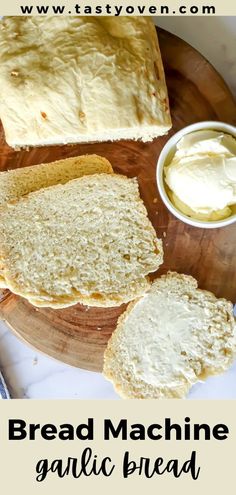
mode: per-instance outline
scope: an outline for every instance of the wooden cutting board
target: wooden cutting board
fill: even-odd
[[[204,57],[182,40],[167,32],[160,29],[159,34],[160,45],[166,74],[173,123],[173,127],[169,135],[155,140],[151,143],[146,143],[121,141],[116,143],[107,143],[84,145],[47,147],[17,152],[10,149],[5,143],[2,129],[0,133],[0,170],[21,167],[87,153],[96,153],[104,156],[110,160],[116,172],[138,177],[141,195],[149,212],[149,216],[156,229],[158,236],[163,238],[164,250],[164,262],[158,274],[171,270],[191,274],[198,279],[200,288],[211,290],[218,296],[225,297],[236,303],[236,224],[223,229],[207,230],[189,227],[171,215],[163,204],[158,194],[155,177],[156,163],[161,149],[170,136],[183,127],[198,121],[211,120],[220,120],[236,125],[236,104],[228,88],[220,76]],[[18,336],[37,349],[66,363],[93,371],[101,371],[104,351],[108,339],[115,327],[118,316],[124,311],[125,306],[107,309],[89,308],[79,305],[62,310],[42,309],[35,308],[22,298],[16,296],[7,291],[2,291],[0,302],[0,315]]]

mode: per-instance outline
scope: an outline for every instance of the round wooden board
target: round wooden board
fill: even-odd
[[[219,75],[203,56],[182,40],[167,32],[160,29],[158,33],[169,93],[173,127],[169,135],[146,144],[134,142],[121,141],[116,143],[109,143],[56,147],[47,147],[25,151],[15,152],[5,144],[3,132],[0,133],[0,170],[30,165],[87,153],[96,153],[104,156],[110,160],[116,172],[138,177],[141,195],[149,212],[149,216],[156,229],[158,236],[163,238],[164,250],[164,263],[157,275],[170,270],[191,274],[197,278],[200,287],[212,291],[218,296],[225,297],[236,302],[236,225],[216,230],[206,230],[190,227],[179,221],[171,215],[161,201],[157,190],[155,176],[157,158],[164,144],[171,135],[186,125],[199,121],[210,120],[221,120],[232,124],[236,124],[236,104],[227,86]],[[125,306],[107,309],[89,308],[79,305],[62,310],[42,309],[34,308],[25,300],[3,290],[0,308],[1,316],[18,336],[37,349],[66,363],[93,371],[101,371],[104,351],[108,339],[115,327],[118,316],[124,311]]]

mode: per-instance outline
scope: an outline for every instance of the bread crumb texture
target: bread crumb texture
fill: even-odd
[[[110,162],[105,158],[94,154],[92,155],[83,155],[64,159],[49,163],[44,163],[32,166],[26,167],[0,172],[0,207],[9,202],[16,201],[21,197],[37,190],[58,184],[63,184],[75,178],[81,177],[84,175],[92,175],[98,173],[114,173]],[[7,288],[6,282],[4,278],[4,267],[0,258],[0,288]]]
[[[32,166],[14,169],[12,170],[0,172],[0,207],[10,201],[17,200],[22,196],[49,186],[59,184],[64,184],[70,180],[81,177],[84,175],[92,175],[98,173],[114,173],[110,163],[106,158],[92,154],[68,158],[48,163],[44,163]]]
[[[211,375],[223,372],[232,364],[236,349],[236,329],[232,303],[224,299],[218,299],[211,293],[197,288],[197,281],[190,276],[169,272],[154,281],[149,291],[137,301],[130,303],[126,311],[119,319],[117,328],[111,337],[105,352],[103,373],[113,384],[117,392],[124,398],[184,398],[194,383]]]
[[[29,299],[32,303],[38,306],[64,307],[80,302],[90,305],[101,306],[116,306],[142,295],[150,285],[147,275],[157,270],[162,261],[162,244],[148,218],[146,209],[140,198],[137,180],[114,174],[95,174],[70,181],[64,185],[52,186],[30,194],[0,209],[0,257],[5,280],[10,290]]]
[[[1,88],[0,115],[5,132],[6,142],[13,147],[22,147],[122,139],[138,139],[148,141],[167,132],[171,125],[167,91],[161,57],[155,27],[151,19],[144,17],[104,17],[70,16],[64,17],[21,16],[3,18],[0,22],[0,84]]]

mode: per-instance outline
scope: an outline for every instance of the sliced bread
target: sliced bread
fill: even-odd
[[[146,209],[140,197],[137,180],[114,174],[95,174],[70,181],[63,185],[52,186],[30,194],[20,199],[14,204],[9,203],[0,209],[0,258],[3,265],[4,277],[10,290],[29,299],[35,304],[56,307],[65,307],[79,302],[99,306],[116,306],[140,296],[149,288],[148,274],[157,270],[162,261],[162,244],[148,218]]]
[[[131,303],[124,314],[120,318],[116,329],[108,343],[104,358],[104,374],[113,384],[118,394],[125,398],[184,398],[193,384],[197,381],[225,370],[231,365],[236,349],[236,330],[232,304],[224,299],[218,299],[211,293],[197,288],[197,281],[190,276],[170,272],[154,281],[149,291],[139,300]]]
[[[14,148],[124,139],[140,139],[146,142],[169,131],[171,122],[165,78],[156,30],[151,17],[77,16],[54,16],[48,17],[38,16],[4,17],[0,22],[0,85],[1,89],[0,114],[7,143]]]
[[[113,173],[112,167],[109,161],[103,157],[96,155],[83,155],[81,156],[73,157],[64,159],[49,163],[45,163],[27,167],[19,168],[7,171],[0,172],[0,206],[3,206],[7,202],[17,200],[22,196],[34,191],[57,184],[63,184],[73,179],[78,178],[84,175],[90,175],[98,173]]]
[[[84,175],[90,175],[100,173],[113,173],[112,167],[109,161],[103,157],[96,155],[84,155],[75,157],[68,158],[49,163],[15,169],[3,172],[0,172],[0,207],[6,203],[17,200],[22,196],[34,191],[54,185],[59,184],[63,184],[73,179],[81,177]],[[4,268],[0,259],[0,288],[7,288],[3,272]]]

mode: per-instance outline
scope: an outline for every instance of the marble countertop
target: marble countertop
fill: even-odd
[[[103,379],[102,375],[74,368],[47,357],[33,350],[16,338],[4,323],[0,321],[0,366],[11,394],[12,398],[39,398],[43,399],[52,398],[103,399],[114,399],[118,398],[109,382]],[[236,17],[163,17],[157,21],[160,26],[176,34],[194,46],[211,62],[222,75],[236,96],[236,58],[235,54],[236,38]],[[208,379],[205,383],[199,383],[194,386],[188,398],[231,399],[236,399],[236,362],[226,374]]]

